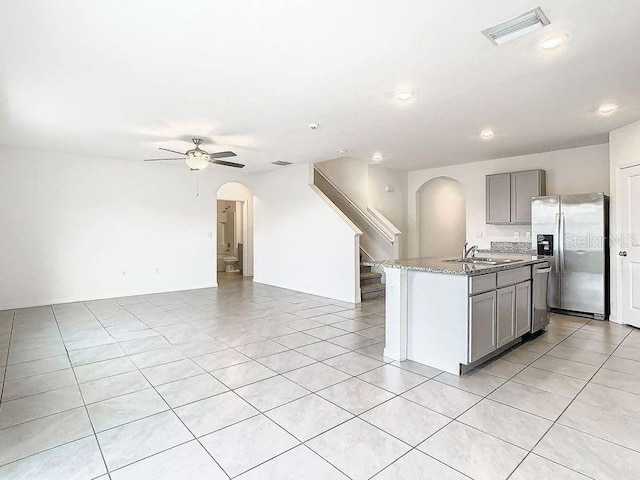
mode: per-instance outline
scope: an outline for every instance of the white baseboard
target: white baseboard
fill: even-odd
[[[109,294],[104,294],[89,296],[77,296],[57,297],[29,300],[13,303],[4,304],[0,305],[0,311],[7,310],[11,310],[61,304],[118,298],[134,297],[135,296],[177,292],[217,287],[219,283],[215,282],[207,285],[196,285],[188,287],[184,287],[171,289],[153,290],[134,292],[113,292]]]

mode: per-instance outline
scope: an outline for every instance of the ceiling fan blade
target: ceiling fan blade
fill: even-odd
[[[169,161],[180,160],[184,161],[186,159],[182,158],[156,158],[152,159],[148,159],[142,160],[146,162],[149,161]]]
[[[230,151],[222,151],[224,152],[220,152],[209,154],[210,159],[222,158],[231,157],[237,156],[234,152]]]
[[[166,151],[182,155],[186,155],[186,153],[182,152],[175,151],[173,150],[160,147],[158,148],[161,150]]]
[[[237,168],[242,168],[246,165],[237,163],[220,160],[217,160],[213,159],[208,161],[210,161],[210,163],[220,165],[232,167]]]

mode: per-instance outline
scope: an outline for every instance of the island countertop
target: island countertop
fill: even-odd
[[[482,253],[479,257],[487,257],[499,259],[510,259],[515,261],[512,263],[495,265],[487,264],[476,264],[448,261],[453,257],[427,257],[407,259],[372,261],[364,261],[362,265],[386,268],[393,268],[425,272],[458,275],[472,276],[512,269],[520,267],[534,264],[550,260],[544,257],[520,254],[488,253]]]

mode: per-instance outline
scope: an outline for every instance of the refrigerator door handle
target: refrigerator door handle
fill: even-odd
[[[560,231],[560,213],[555,213],[555,234],[556,240],[554,243],[554,252],[555,272],[560,273]]]
[[[560,213],[560,234],[559,236],[560,244],[559,248],[560,252],[560,273],[565,273],[565,260],[564,256],[565,242],[565,217],[564,213]]]

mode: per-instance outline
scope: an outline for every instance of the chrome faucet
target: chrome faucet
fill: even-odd
[[[470,255],[475,258],[475,254],[479,246],[475,245],[474,245],[468,248],[467,247],[470,243],[466,242],[462,250],[462,257],[463,259],[468,258],[469,254]]]

